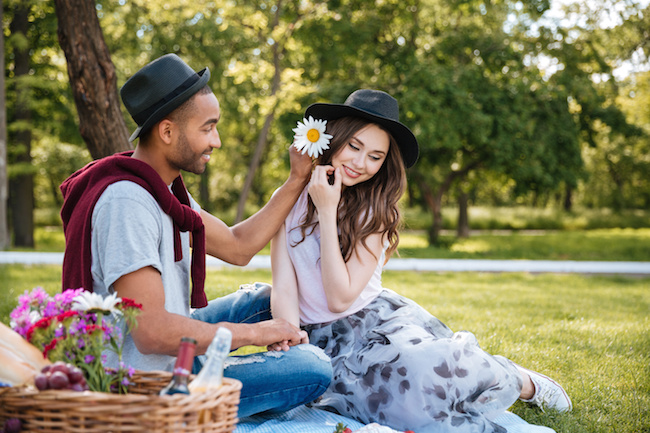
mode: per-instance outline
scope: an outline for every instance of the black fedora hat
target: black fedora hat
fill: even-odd
[[[396,99],[383,91],[367,89],[361,89],[351,93],[343,104],[336,104],[318,103],[310,105],[305,112],[305,118],[311,116],[316,119],[334,120],[340,118],[349,116],[360,117],[371,121],[385,128],[393,137],[397,143],[407,168],[413,166],[419,157],[419,146],[416,138],[409,128],[399,121],[399,108]]]
[[[122,101],[138,126],[130,138],[131,142],[186,101],[207,84],[211,74],[207,67],[197,73],[175,54],[167,54],[149,63],[127,80],[120,90]]]

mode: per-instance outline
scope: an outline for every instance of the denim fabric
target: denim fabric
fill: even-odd
[[[322,350],[312,345],[300,345],[291,348],[288,352],[264,352],[247,355],[229,357],[226,362],[224,376],[240,380],[243,385],[240,398],[238,418],[265,412],[282,412],[314,400],[326,390],[331,380],[332,374],[331,362]],[[250,285],[244,285],[236,292],[209,302],[208,306],[192,311],[192,318],[210,323],[226,322],[239,323],[252,323],[271,319],[270,306],[270,286],[261,282]],[[204,356],[197,356],[194,361],[193,372],[197,373],[203,364]]]

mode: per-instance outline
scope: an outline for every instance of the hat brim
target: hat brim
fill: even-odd
[[[416,162],[419,156],[419,147],[416,138],[409,128],[397,121],[362,110],[348,105],[340,104],[315,103],[309,106],[305,113],[305,118],[311,116],[316,119],[333,120],[350,116],[363,118],[379,125],[386,129],[393,137],[396,141],[405,164],[406,168],[412,167]]]
[[[154,125],[189,99],[202,88],[206,85],[210,77],[210,72],[207,67],[198,72],[199,78],[194,84],[173,98],[149,116],[149,118],[140,126],[134,131],[129,140],[131,142],[138,138],[141,134],[149,129]]]

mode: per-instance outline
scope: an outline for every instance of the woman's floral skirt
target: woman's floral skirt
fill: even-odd
[[[521,377],[515,365],[505,358],[488,354],[480,348],[474,335],[468,332],[453,332],[444,324],[413,301],[389,290],[384,290],[373,302],[355,314],[330,323],[305,326],[311,343],[322,348],[331,357],[334,373],[330,388],[312,405],[368,423],[375,422],[400,430],[413,430],[417,432],[506,432],[490,420],[507,410],[518,398],[522,385]]]

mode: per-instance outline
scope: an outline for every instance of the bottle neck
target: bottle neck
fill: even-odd
[[[189,377],[191,370],[193,362],[196,345],[196,341],[188,338],[183,338],[180,344],[178,356],[174,367],[173,374],[174,377]]]

